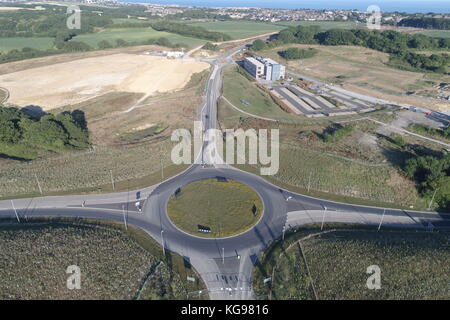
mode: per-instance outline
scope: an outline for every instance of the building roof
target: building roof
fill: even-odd
[[[256,59],[252,57],[247,57],[246,60],[247,60],[255,65],[260,66],[264,66],[264,64]]]

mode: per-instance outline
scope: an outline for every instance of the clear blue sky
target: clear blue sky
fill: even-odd
[[[415,12],[431,12],[450,13],[450,0],[276,0],[278,1],[270,0],[123,0],[129,2],[144,2],[164,4],[175,4],[199,6],[245,6],[275,8],[288,8],[292,9],[296,8],[325,9],[357,9],[363,11],[370,5],[379,5],[382,11],[403,11],[412,13]]]

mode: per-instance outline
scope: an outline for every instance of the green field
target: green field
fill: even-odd
[[[262,298],[299,300],[308,299],[333,300],[338,299],[380,299],[384,300],[419,299],[449,299],[448,282],[448,262],[450,257],[448,232],[434,232],[398,230],[377,230],[361,229],[357,227],[346,229],[341,225],[334,230],[321,232],[315,227],[298,228],[296,233],[288,232],[284,242],[276,242],[264,255],[260,265],[255,270],[254,285],[256,293]],[[371,274],[366,273],[368,266],[377,265],[381,271],[381,289],[371,290],[367,288],[367,280]],[[273,276],[272,284],[264,285],[261,280],[268,276]],[[315,233],[320,233],[308,238],[306,236]]]
[[[440,38],[450,38],[450,30],[427,30],[423,31],[420,31],[421,34],[424,34],[431,37]]]
[[[273,23],[276,25],[288,27],[301,25],[304,26],[311,26],[316,25],[321,27],[321,29],[326,30],[335,28],[346,29],[350,29],[359,27],[364,26],[364,24],[351,21],[280,21]]]
[[[217,21],[213,22],[194,22],[189,24],[202,27],[209,31],[220,32],[227,34],[234,39],[246,38],[277,31],[284,29],[284,27],[270,23],[257,22],[245,21]]]
[[[35,49],[44,50],[51,49],[53,46],[53,38],[49,37],[39,37],[34,38],[22,37],[13,37],[9,38],[0,38],[0,52],[6,52],[15,49],[21,49],[27,47]]]
[[[133,18],[128,18],[130,19],[124,18],[114,18],[112,19],[114,24],[134,23],[147,23],[150,21],[148,20]]]
[[[144,232],[131,226],[125,231],[122,225],[115,223],[100,223],[93,221],[44,220],[20,225],[3,223],[0,227],[0,276],[2,280],[0,284],[0,299],[64,299],[122,299],[126,300],[137,299],[186,299],[188,292],[203,288],[201,280],[194,282],[186,282],[186,276],[198,277],[193,269],[185,265],[180,256],[167,252],[165,258],[160,246]],[[79,266],[81,275],[81,288],[77,290],[69,290],[66,285],[68,277],[66,270],[69,265]]]
[[[97,49],[98,42],[105,40],[109,41],[113,45],[117,39],[122,39],[129,42],[138,42],[150,39],[156,39],[161,37],[165,37],[174,44],[179,43],[185,44],[189,48],[198,46],[206,42],[206,40],[204,40],[186,37],[171,33],[157,31],[150,28],[121,28],[117,29],[106,29],[96,33],[80,35],[74,38],[74,41],[81,41]]]
[[[224,72],[224,81],[223,96],[231,102],[236,107],[244,111],[258,116],[276,119],[291,119],[296,116],[287,114],[275,103],[268,93],[264,92],[260,89],[243,74],[238,72],[239,69],[235,66],[227,68]],[[242,102],[247,100],[248,104]],[[245,72],[242,68],[240,72]]]
[[[168,204],[167,209],[169,217],[174,224],[180,229],[186,232],[197,236],[206,237],[226,237],[238,234],[244,232],[256,223],[262,215],[263,207],[261,200],[255,191],[249,187],[235,181],[226,180],[220,181],[216,179],[196,181],[180,188],[178,193],[172,196]],[[198,224],[212,229],[210,233],[203,233],[198,231]]]

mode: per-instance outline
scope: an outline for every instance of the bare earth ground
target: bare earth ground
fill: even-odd
[[[78,103],[109,92],[119,91],[152,94],[160,92],[167,92],[183,88],[187,83],[193,73],[200,72],[208,68],[209,64],[192,60],[177,59],[124,53],[119,53],[101,57],[94,57],[24,70],[7,74],[0,76],[0,83],[10,91],[10,103],[23,106],[28,105],[38,105],[44,110],[49,110],[66,105]]]
[[[336,85],[341,84],[344,89],[399,103],[440,110],[450,109],[450,103],[434,98],[418,95],[406,95],[406,92],[413,91],[435,94],[437,89],[433,87],[441,82],[450,82],[450,77],[445,75],[404,71],[386,65],[390,55],[373,50],[355,46],[331,46],[309,45],[289,45],[271,50],[263,51],[262,55],[269,56],[286,64],[291,69],[308,76]],[[279,56],[277,52],[292,46],[306,48],[315,48],[319,50],[318,54],[312,58],[295,61],[287,61]]]

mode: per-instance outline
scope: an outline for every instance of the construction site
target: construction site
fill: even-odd
[[[284,85],[276,85],[269,88],[270,93],[277,98],[278,102],[283,105],[284,109],[292,113],[309,117],[317,117],[341,115],[347,115],[371,111],[375,108],[366,102],[362,101],[332,90],[322,91],[316,94],[293,84],[286,84]]]

